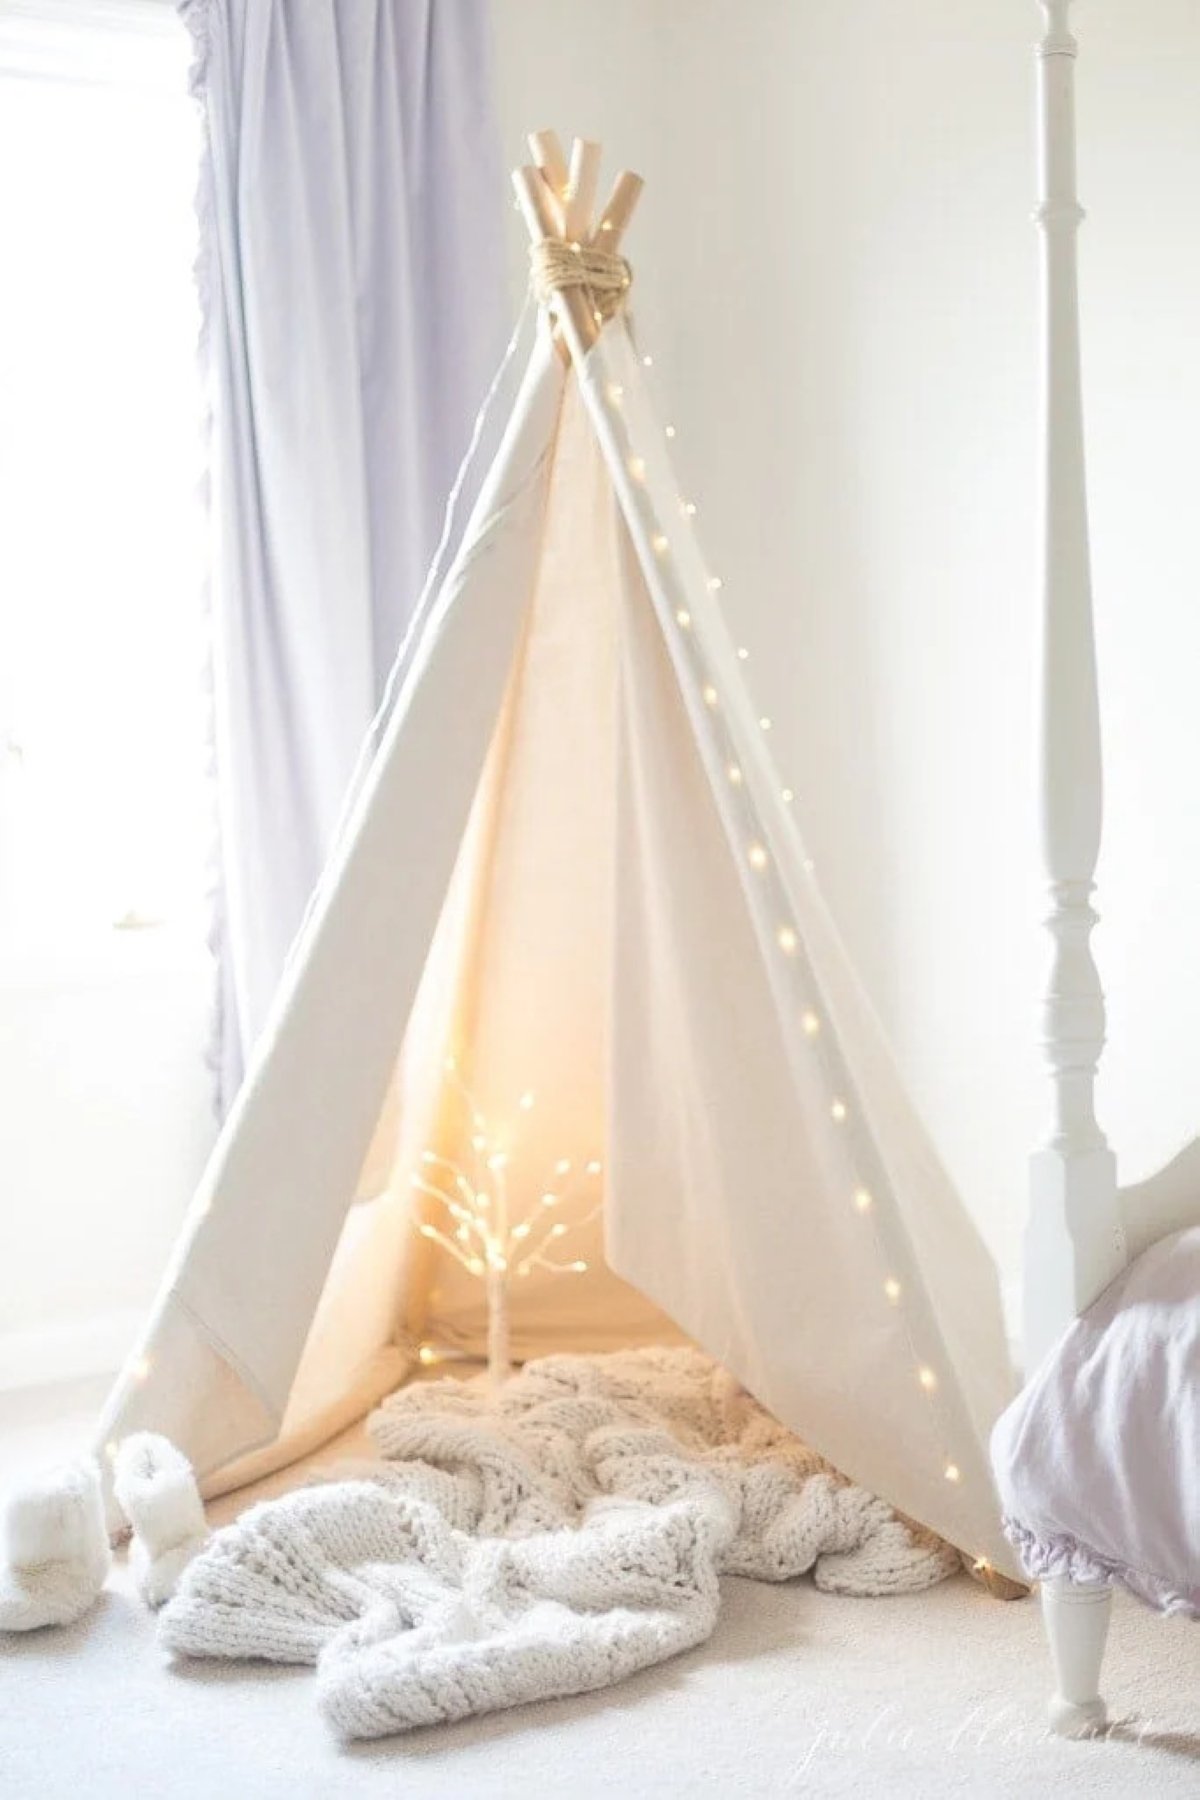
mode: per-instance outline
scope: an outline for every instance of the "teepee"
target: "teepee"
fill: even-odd
[[[443,577],[431,583],[397,662],[389,712],[292,955],[273,1018],[196,1198],[145,1333],[112,1395],[98,1430],[101,1453],[138,1427],[162,1431],[190,1456],[211,1494],[285,1464],[356,1419],[425,1359],[490,1351],[493,1366],[554,1349],[600,1349],[684,1337],[702,1346],[837,1468],[986,1565],[1017,1573],[1002,1535],[984,1445],[1011,1385],[995,1272],[907,1099],[877,1023],[822,901],[723,620],[624,314],[628,269],[617,249],[641,183],[626,174],[591,229],[598,148],[576,142],[569,169],[548,133],[516,180],[544,316],[500,445]]]

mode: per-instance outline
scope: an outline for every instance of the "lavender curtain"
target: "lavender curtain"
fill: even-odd
[[[179,0],[194,46],[193,87],[205,110],[206,148],[200,195],[203,348],[211,411],[213,730],[221,840],[216,940],[219,959],[218,1104],[227,1107],[268,1010],[285,955],[326,852],[349,775],[439,532],[444,502],[505,334],[504,184],[485,41],[487,8],[473,0]]]

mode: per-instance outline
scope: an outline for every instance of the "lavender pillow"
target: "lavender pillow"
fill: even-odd
[[[1192,1228],[1161,1241],[1136,1260],[1068,1330],[997,1423],[991,1439],[991,1456],[1009,1535],[1030,1577],[1116,1578],[1151,1606],[1200,1618],[1200,1228]]]

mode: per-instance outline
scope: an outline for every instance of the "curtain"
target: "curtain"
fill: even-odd
[[[472,0],[179,0],[194,46],[193,87],[204,108],[206,147],[199,201],[203,355],[209,392],[213,737],[220,834],[214,919],[220,986],[215,1055],[219,1109],[228,1107],[269,1008],[284,959],[329,844],[348,780],[438,535],[447,495],[505,334],[504,183],[490,84],[484,5]]]

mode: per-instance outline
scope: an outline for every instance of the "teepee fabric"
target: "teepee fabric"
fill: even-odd
[[[841,1472],[968,1553],[1016,1573],[999,1524],[984,1445],[1011,1385],[994,1267],[936,1160],[823,903],[747,696],[626,327],[615,321],[570,376],[545,336],[536,345],[501,447],[446,577],[404,645],[387,729],[294,953],[273,1021],[215,1155],[144,1341],[108,1405],[101,1443],[140,1427],[166,1432],[216,1488],[286,1459],[357,1416],[405,1375],[421,1342],[477,1353],[487,1339],[483,1285],[420,1226],[443,1215],[413,1187],[427,1166],[463,1169],[484,1140],[541,1249],[511,1271],[514,1356],[691,1339]]]

